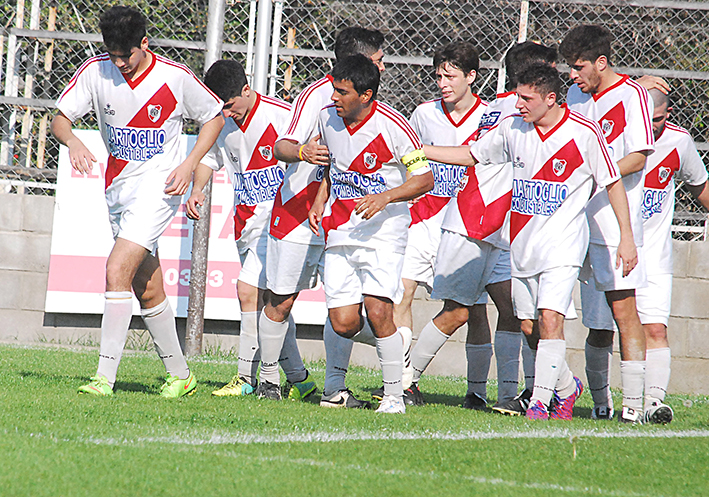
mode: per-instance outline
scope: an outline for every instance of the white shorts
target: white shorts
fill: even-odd
[[[313,245],[296,243],[279,239],[269,235],[267,246],[267,257],[268,263],[266,267],[267,283],[267,289],[278,295],[291,295],[301,291],[314,288],[317,284],[318,272],[324,249],[324,245]]]
[[[511,280],[511,265],[510,250],[501,249],[498,258],[486,286],[489,285],[506,281]],[[476,304],[488,304],[488,294],[485,290],[481,295]]]
[[[238,250],[241,263],[241,269],[238,278],[238,280],[260,289],[267,289],[266,269],[268,237],[269,236],[265,231],[264,234],[247,245],[242,247],[237,241]]]
[[[423,284],[430,290],[433,284],[436,255],[440,244],[441,236],[440,226],[434,227],[428,225],[425,220],[411,226],[408,231],[408,240],[404,258],[404,264],[402,270],[402,278],[408,279]]]
[[[569,313],[569,309],[572,305],[572,294],[580,268],[575,266],[562,266],[547,270],[533,276],[522,278],[512,277],[512,298],[515,314],[520,319],[538,319],[538,309],[547,309],[555,311],[565,316]]]
[[[353,246],[336,246],[326,249],[324,256],[324,274],[323,283],[328,308],[336,308],[363,302],[363,295],[369,295],[387,298],[396,304],[400,303],[403,295],[403,285],[401,285],[401,272],[404,258],[403,254],[397,253],[392,251]]]
[[[589,244],[587,261],[584,264],[590,263],[592,271],[592,276],[589,281],[594,281],[596,289],[602,292],[616,290],[622,290],[637,289],[647,285],[647,277],[644,252],[642,247],[637,247],[638,263],[636,267],[625,277],[622,276],[623,270],[622,266],[616,269],[616,259],[617,247],[601,245],[593,243]]]
[[[435,299],[451,300],[465,306],[471,306],[478,302],[488,283],[494,268],[499,258],[500,249],[486,242],[449,231],[443,230],[441,242],[437,256],[433,289],[431,297]]]
[[[182,202],[182,196],[164,195],[164,184],[159,189],[146,187],[134,190],[134,196],[127,195],[122,192],[114,192],[106,196],[109,213],[109,219],[114,239],[121,238],[137,244],[156,254],[158,239],[170,224]]]
[[[636,290],[636,304],[639,317],[642,324],[654,324],[659,323],[667,326],[670,313],[673,277],[671,273],[648,275],[648,286]]]

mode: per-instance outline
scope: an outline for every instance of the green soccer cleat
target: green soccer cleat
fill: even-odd
[[[165,383],[162,386],[160,390],[160,396],[167,398],[179,398],[187,395],[191,395],[196,391],[197,383],[195,378],[191,371],[188,378],[183,380],[176,376],[167,375]]]
[[[112,388],[109,384],[108,380],[105,376],[96,376],[90,378],[90,383],[82,386],[78,388],[78,394],[88,394],[96,396],[112,396],[113,392]]]
[[[234,376],[231,381],[221,388],[212,392],[213,396],[223,397],[232,396],[243,396],[253,394],[255,391],[255,387],[239,376]]]
[[[293,383],[287,383],[290,388],[288,395],[288,400],[301,401],[316,391],[316,386],[315,382],[311,381],[305,381]]]

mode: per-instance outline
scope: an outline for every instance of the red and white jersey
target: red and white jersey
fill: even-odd
[[[512,169],[503,162],[495,166],[488,164],[484,167],[465,168],[461,186],[455,197],[451,199],[442,225],[443,229],[476,239],[483,240],[505,250],[509,248],[509,238],[502,228],[508,216],[512,194]],[[504,94],[500,94],[496,100],[487,105],[481,117],[476,135],[476,140],[507,116],[515,114],[516,92],[509,92]]]
[[[476,101],[469,111],[460,121],[455,122],[443,103],[442,99],[425,102],[417,107],[412,114],[410,121],[413,128],[418,134],[424,144],[444,146],[468,145],[474,140],[480,118],[485,110],[486,104],[475,94]],[[448,203],[456,194],[466,170],[462,167],[428,161],[434,177],[434,188],[411,206],[410,211],[413,225],[425,220],[431,224],[431,228],[440,230]]]
[[[268,225],[276,193],[284,177],[285,165],[274,158],[273,148],[281,130],[286,126],[291,106],[285,102],[257,93],[254,107],[241,125],[232,118],[225,119],[225,124],[217,140],[202,162],[214,170],[218,170],[225,166],[234,190],[234,226],[235,238],[242,246],[246,246],[264,234]]]
[[[471,153],[482,169],[488,164],[512,163],[506,167],[513,169],[513,179],[510,224],[512,276],[527,277],[558,266],[581,266],[587,250],[589,231],[585,215],[585,208],[595,182],[604,187],[620,179],[620,172],[611,157],[597,123],[565,108],[563,118],[555,127],[543,135],[534,124],[524,122],[520,115],[510,116],[491,129],[478,141],[471,145]]]
[[[571,87],[567,95],[567,104],[570,108],[599,123],[611,151],[612,158],[616,162],[631,153],[654,150],[654,141],[652,129],[653,102],[645,89],[626,75],[621,75],[621,80],[604,91],[594,94],[587,94],[580,91],[576,84]],[[589,203],[587,211],[591,233],[591,242],[616,247],[620,241],[620,231],[606,193],[603,189],[598,189]],[[622,177],[628,199],[632,228],[637,246],[643,246],[643,227],[641,211],[643,195],[644,170]]]
[[[667,122],[662,134],[655,143],[655,152],[649,156],[646,165],[646,175],[644,185],[644,199],[642,209],[642,215],[644,223],[644,251],[647,262],[646,266],[648,274],[663,274],[672,273],[673,255],[671,239],[671,227],[675,202],[675,185],[673,180],[677,178],[693,186],[699,186],[707,181],[707,171],[696,149],[693,139],[687,130],[674,124]]]
[[[184,159],[180,151],[179,140],[183,126],[183,118],[193,119],[203,124],[220,114],[223,103],[185,66],[150,52],[152,62],[146,71],[133,81],[128,81],[110,59],[107,53],[89,59],[81,66],[57,101],[57,108],[73,122],[94,109],[101,134],[109,154],[105,176],[106,193],[119,188],[125,182],[149,174],[157,181],[165,181],[169,175]]]
[[[331,159],[330,173],[331,191],[323,216],[322,224],[328,246],[360,246],[387,250],[403,254],[407,243],[407,234],[411,219],[407,202],[391,203],[367,221],[354,212],[355,203],[366,195],[376,194],[401,186],[406,180],[405,156],[424,147],[418,136],[404,117],[384,103],[374,101],[370,114],[354,128],[347,127],[343,119],[338,116],[334,104],[325,108],[320,112],[319,125],[322,143],[329,147]],[[416,170],[413,174],[425,173],[430,170],[427,166]]]
[[[311,164],[305,161],[287,166],[283,184],[276,197],[270,224],[270,234],[277,238],[296,243],[319,245],[324,244],[324,238],[314,235],[309,227],[308,214],[324,175],[324,167]],[[317,125],[319,112],[330,103],[333,92],[332,77],[328,75],[310,85],[298,95],[292,107],[288,127],[284,134],[280,135],[279,139],[292,140],[300,144],[305,144],[313,137],[317,135],[318,129]]]

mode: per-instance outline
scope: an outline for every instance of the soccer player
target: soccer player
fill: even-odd
[[[188,68],[149,51],[143,14],[129,7],[115,6],[104,12],[99,23],[107,53],[91,58],[83,64],[57,101],[58,113],[52,121],[52,134],[68,147],[72,167],[80,173],[88,173],[96,159],[87,148],[72,132],[72,123],[93,109],[96,114],[103,140],[109,153],[105,175],[106,193],[110,221],[115,243],[107,259],[105,305],[101,328],[101,342],[98,370],[90,383],[79,388],[80,393],[111,396],[132,315],[132,288],[140,304],[144,320],[167,371],[167,378],[159,393],[164,397],[179,397],[194,391],[197,382],[187,365],[178,340],[173,312],[166,297],[157,250],[157,240],[174,216],[187,189],[194,169],[216,139],[224,123],[220,114],[222,102],[198,80]],[[185,160],[181,162],[179,141],[184,117],[194,119],[203,124],[196,143]]]
[[[669,381],[671,357],[667,331],[671,300],[673,255],[671,237],[671,227],[675,201],[675,178],[682,180],[689,191],[705,208],[709,210],[709,190],[707,186],[707,171],[687,130],[667,121],[672,109],[669,96],[657,90],[651,90],[650,95],[654,103],[654,111],[652,124],[655,141],[655,152],[649,156],[646,167],[642,213],[644,229],[644,243],[647,266],[648,286],[635,290],[639,316],[644,328],[647,340],[644,415],[644,423],[669,423],[673,416],[672,408],[663,403]]]
[[[333,92],[332,77],[328,75],[306,87],[295,100],[288,129],[277,141],[274,148],[276,158],[292,165],[287,167],[283,183],[276,197],[271,218],[268,250],[267,285],[270,292],[261,317],[261,327],[279,328],[279,334],[283,335],[293,305],[300,291],[314,287],[317,282],[318,269],[324,247],[324,239],[312,233],[308,224],[308,212],[312,205],[324,175],[324,167],[330,164],[328,148],[318,142],[317,118],[321,109],[330,103]],[[323,335],[327,360],[326,375],[321,404],[325,407],[369,408],[371,403],[356,398],[345,386],[345,377],[352,349],[352,341],[338,337],[327,320]],[[359,27],[350,27],[341,31],[336,37],[335,56],[337,61],[356,54],[363,54],[371,60],[380,71],[384,70],[382,45],[384,38],[380,32]],[[367,326],[355,339],[376,346],[372,331]],[[267,356],[273,353],[262,351],[262,361]]]
[[[623,395],[621,421],[633,423],[641,421],[645,367],[645,335],[636,308],[635,290],[647,285],[645,257],[643,251],[643,229],[641,211],[645,162],[654,147],[651,118],[653,113],[652,104],[645,89],[627,76],[617,74],[610,65],[611,49],[611,34],[606,28],[593,25],[581,25],[571,30],[560,44],[560,52],[570,67],[570,76],[574,83],[569,90],[566,103],[570,108],[599,123],[621,172],[627,193],[639,261],[638,268],[626,277],[613,264],[620,236],[606,192],[603,188],[597,189],[589,203],[587,214],[591,232],[588,259],[593,277],[581,276],[589,283],[581,285],[583,322],[590,330],[586,345],[586,370],[589,388],[594,400],[593,419],[611,419],[614,413],[609,384],[609,373],[612,350],[614,321],[619,330]]]
[[[323,109],[319,117],[319,131],[322,143],[327,146],[332,158],[328,176],[322,185],[309,215],[312,232],[317,233],[321,221],[326,240],[323,280],[330,320],[334,331],[343,337],[350,338],[361,332],[365,322],[369,323],[376,339],[376,347],[382,369],[384,396],[377,411],[385,413],[403,413],[402,362],[404,342],[393,321],[393,303],[401,300],[401,274],[408,229],[411,219],[406,202],[432,189],[434,181],[419,138],[404,117],[385,104],[376,100],[379,83],[379,71],[368,58],[360,54],[341,60],[332,71],[334,91],[332,95],[333,104]]]
[[[488,165],[511,163],[507,168],[513,170],[511,211],[509,226],[512,272],[512,294],[517,318],[537,320],[540,337],[536,359],[535,385],[526,416],[531,419],[571,419],[574,403],[584,387],[566,365],[563,319],[570,305],[573,287],[587,250],[589,228],[583,212],[595,183],[605,188],[620,229],[620,242],[614,263],[627,275],[637,262],[626,197],[618,168],[608,153],[607,145],[597,124],[577,113],[559,106],[557,100],[561,87],[558,71],[546,63],[534,63],[518,73],[518,114],[506,118],[470,147],[445,148],[425,147],[425,151],[435,160],[471,166],[479,162],[478,172]]]
[[[205,84],[225,102],[222,112],[226,121],[217,141],[195,171],[192,193],[186,204],[187,216],[193,219],[200,219],[199,207],[204,201],[203,188],[211,177],[213,171],[225,166],[234,190],[234,231],[242,267],[236,285],[241,311],[241,324],[238,373],[228,384],[211,393],[216,396],[241,395],[255,393],[260,397],[281,400],[280,378],[278,368],[279,356],[261,363],[260,384],[256,375],[260,359],[258,351],[264,349],[262,341],[279,340],[277,354],[282,354],[281,363],[287,378],[290,398],[299,400],[312,393],[316,387],[314,383],[306,381],[308,374],[301,360],[295,336],[295,324],[289,321],[286,335],[273,338],[268,329],[258,330],[259,318],[267,295],[266,280],[268,226],[275,196],[284,176],[285,165],[274,158],[272,145],[287,124],[291,106],[280,100],[258,94],[247,83],[246,75],[240,63],[230,60],[219,60],[210,67],[205,77]]]

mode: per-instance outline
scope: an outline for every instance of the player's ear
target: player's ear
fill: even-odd
[[[470,86],[475,81],[476,77],[477,74],[475,70],[471,70],[466,76],[466,80],[468,85]]]
[[[148,45],[149,45],[147,37],[143,37],[142,41],[141,39],[140,49],[144,51],[148,49]]]
[[[245,98],[249,98],[251,94],[252,90],[248,84],[246,84],[242,89],[241,93],[241,97]]]
[[[554,92],[549,92],[545,98],[546,104],[551,107],[552,106],[557,102],[557,94]]]
[[[599,71],[601,71],[605,70],[608,66],[608,60],[606,56],[604,55],[600,55],[596,60],[594,64]]]
[[[366,89],[360,96],[360,100],[363,105],[367,105],[368,104],[372,101],[373,97],[373,90],[371,89]]]
[[[668,117],[669,117],[671,113],[673,110],[673,108],[672,107],[668,107],[666,111],[667,118]]]

